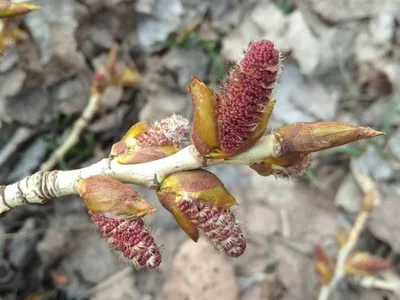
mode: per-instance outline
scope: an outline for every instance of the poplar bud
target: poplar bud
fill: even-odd
[[[379,272],[390,268],[391,266],[389,262],[381,257],[375,256],[366,252],[356,252],[349,257],[345,264],[345,269],[346,273],[351,275],[366,276],[372,276]]]
[[[281,142],[281,156],[303,153],[307,154],[343,145],[363,139],[368,139],[385,134],[366,127],[361,127],[333,122],[297,122],[278,129],[275,133],[276,138]]]
[[[124,184],[106,176],[98,175],[80,180],[77,185],[77,191],[84,201],[88,209],[94,213],[112,217],[119,217],[127,219],[143,216],[153,213],[156,210],[150,204],[140,197],[138,193]]]
[[[333,277],[335,269],[335,265],[332,259],[328,256],[324,250],[320,245],[316,245],[314,248],[315,258],[315,267],[320,283],[324,285],[329,284]]]
[[[150,125],[145,122],[140,122],[131,127],[121,140],[113,145],[109,157],[114,158],[121,164],[134,164],[147,162],[167,157],[174,154],[180,150],[180,146],[185,144],[188,131],[188,122],[185,118],[175,115]]]

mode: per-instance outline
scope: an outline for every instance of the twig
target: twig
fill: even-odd
[[[344,267],[347,259],[356,246],[361,234],[365,228],[369,216],[373,207],[379,204],[380,200],[375,182],[367,175],[359,171],[356,167],[354,161],[352,161],[351,166],[352,173],[360,187],[364,193],[363,205],[357,216],[353,226],[351,230],[347,241],[339,251],[337,258],[334,275],[329,284],[322,286],[318,298],[320,300],[328,300],[339,283],[346,275]]]
[[[370,212],[369,210],[361,210],[358,214],[355,221],[347,241],[344,245],[340,250],[338,254],[337,259],[334,276],[328,285],[325,285],[321,288],[318,299],[321,300],[326,300],[330,299],[330,296],[336,288],[339,283],[346,275],[344,267],[347,259],[356,246],[360,236],[366,225],[367,220],[369,216]]]
[[[267,158],[274,157],[278,157],[280,153],[280,143],[274,134],[270,134],[262,137],[254,147],[247,151],[229,159],[206,159],[200,155],[193,145],[187,147],[175,154],[166,158],[140,164],[126,165],[119,164],[116,160],[110,159],[104,159],[90,166],[85,168],[67,171],[61,171],[39,172],[27,177],[16,183],[4,186],[0,186],[0,213],[4,212],[16,207],[27,204],[42,204],[53,198],[76,193],[75,187],[77,182],[81,179],[96,175],[101,175],[108,176],[123,182],[137,184],[150,188],[157,188],[166,176],[179,171],[197,169],[207,165],[224,164],[239,164],[250,165],[261,162]]]
[[[79,141],[80,137],[82,133],[86,128],[89,124],[98,109],[101,96],[101,94],[97,93],[92,93],[90,97],[87,105],[83,112],[79,118],[74,124],[72,129],[66,140],[62,144],[48,159],[48,160],[43,163],[40,168],[42,172],[52,170],[57,163],[67,154],[69,150],[75,146]]]
[[[91,86],[91,94],[88,103],[79,119],[75,123],[70,134],[62,144],[50,157],[46,162],[42,164],[40,170],[44,172],[52,170],[57,163],[66,155],[68,151],[78,143],[81,134],[88,126],[98,109],[101,96],[103,95],[106,88],[110,86],[131,87],[137,84],[140,80],[140,76],[135,70],[127,68],[123,65],[118,63],[118,46],[115,42],[111,48],[107,58],[102,66],[100,66],[94,75]]]
[[[377,289],[390,291],[399,295],[399,287],[393,282],[386,280],[380,279],[372,276],[368,276],[366,277],[358,278],[356,282],[361,286],[365,288],[372,288]]]

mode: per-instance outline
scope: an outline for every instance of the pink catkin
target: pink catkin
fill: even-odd
[[[188,136],[189,132],[189,122],[183,117],[176,115],[171,116],[171,117],[164,119],[159,122],[154,123],[147,131],[140,135],[137,139],[137,144],[142,147],[147,146],[158,146],[173,145],[178,147]]]
[[[217,250],[223,250],[228,255],[232,257],[238,257],[242,255],[246,248],[246,241],[239,225],[235,219],[235,217],[232,212],[226,209],[218,208],[206,202],[194,200],[181,200],[177,205],[197,227],[203,231]]]
[[[122,255],[131,260],[132,260],[137,268],[148,268],[153,269],[159,266],[162,260],[160,251],[153,238],[146,228],[142,218],[126,220],[121,218],[117,219],[108,218],[102,215],[89,212],[92,216],[92,220],[98,227],[102,236],[112,247],[114,249],[122,253]]]
[[[229,76],[227,81],[222,85],[217,104],[218,116],[219,137],[222,150],[227,153],[234,152],[239,150],[246,145],[249,137],[261,120],[266,106],[272,99],[272,91],[276,82],[280,66],[279,52],[271,41],[264,40],[251,44],[244,58],[232,71]]]

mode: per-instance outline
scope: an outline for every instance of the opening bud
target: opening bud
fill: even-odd
[[[218,177],[207,170],[199,169],[197,170],[177,172],[165,178],[160,187],[160,190],[169,191],[174,193],[178,200],[182,199],[183,197],[192,199],[196,199],[208,202],[214,206],[226,209],[229,208],[237,203],[235,199],[227,190],[224,185]]]
[[[205,170],[195,170],[193,171],[185,171],[176,173],[169,176],[165,179],[157,193],[161,202],[165,208],[171,212],[181,227],[193,240],[197,241],[198,237],[198,232],[197,228],[202,230],[207,236],[216,249],[222,250],[231,257],[238,257],[245,251],[246,245],[246,241],[233,213],[228,209],[237,202],[233,197],[225,188],[220,180],[213,174]]]
[[[137,192],[124,184],[106,176],[98,175],[83,179],[78,182],[76,189],[77,191],[84,201],[88,209],[94,213],[99,214],[113,218],[120,218],[129,219],[147,215],[155,212],[155,208],[143,199],[140,196]]]
[[[163,120],[152,125],[145,122],[140,122],[131,127],[129,130],[120,141],[113,145],[109,157],[112,158],[116,158],[119,163],[124,164],[131,164],[142,163],[160,159],[174,154],[180,150],[180,145],[184,142],[188,132],[188,122],[185,118],[174,115],[169,118]]]
[[[199,236],[199,234],[195,224],[179,209],[178,204],[180,202],[184,199],[195,199],[207,202],[214,206],[226,209],[236,204],[236,201],[230,193],[226,189],[221,181],[211,172],[204,170],[194,170],[192,171],[186,171],[175,173],[165,178],[157,192],[158,197],[163,206],[173,215],[178,224],[192,240],[197,241]]]

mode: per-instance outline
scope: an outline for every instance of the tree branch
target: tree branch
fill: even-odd
[[[5,186],[0,186],[0,214],[13,208],[27,204],[42,204],[53,198],[76,193],[75,187],[77,182],[81,179],[90,177],[96,175],[103,175],[111,177],[122,182],[141,185],[149,188],[156,189],[166,176],[179,171],[198,169],[205,166],[219,164],[236,164],[251,165],[262,161],[270,157],[278,157],[280,153],[280,143],[276,138],[274,134],[270,134],[260,139],[256,145],[249,150],[234,157],[226,159],[207,159],[201,156],[193,145],[188,146],[177,153],[171,156],[162,159],[140,164],[124,165],[120,164],[115,160],[107,158],[85,168],[67,171],[62,171],[38,172],[21,180],[21,181]]]

